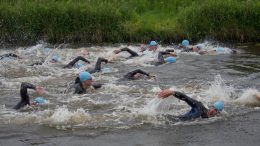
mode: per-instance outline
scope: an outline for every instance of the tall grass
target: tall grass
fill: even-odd
[[[33,43],[39,40],[43,40],[54,43],[66,42],[73,43],[99,43],[106,42],[110,43],[119,42],[146,42],[152,39],[159,40],[163,42],[173,42],[184,38],[188,38],[194,40],[202,39],[206,37],[210,37],[225,41],[237,41],[242,42],[251,41],[255,41],[259,38],[260,22],[260,2],[256,0],[228,0],[224,1],[212,0],[121,0],[2,0],[0,3],[0,38],[2,42],[21,44],[28,43]]]
[[[209,37],[224,41],[226,40],[243,42],[246,41],[255,41],[260,38],[260,3],[252,0],[245,1],[241,0],[228,0],[222,1],[212,0],[208,0],[203,3],[195,3],[180,12],[177,20],[178,24],[181,28],[186,36],[191,39],[198,39],[202,38]]]

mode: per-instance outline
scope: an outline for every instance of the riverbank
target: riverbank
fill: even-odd
[[[40,0],[27,0],[7,1],[5,0],[0,2],[0,43],[3,44],[29,45],[41,40],[51,43],[68,43],[75,44],[82,43],[84,44],[93,43],[97,44],[102,43],[146,43],[152,39],[156,40],[162,43],[178,43],[185,38],[195,42],[202,39],[210,38],[224,42],[255,42],[259,41],[260,35],[260,2],[255,0],[248,1],[244,0],[237,1],[235,0],[219,1],[211,0],[163,0],[155,1],[145,0],[141,1],[135,0],[112,0],[108,1],[98,0],[91,0],[87,1],[79,0],[75,1],[67,0],[61,0],[57,1],[51,0],[44,1]]]

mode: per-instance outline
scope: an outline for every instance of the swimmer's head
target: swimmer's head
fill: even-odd
[[[151,41],[149,44],[149,48],[148,46],[149,50],[150,51],[156,51],[158,47],[158,43],[155,41]]]
[[[135,80],[142,78],[143,78],[143,74],[137,73],[133,76]]]
[[[181,44],[183,44],[181,45],[186,47],[189,46],[189,41],[187,40],[183,40]]]
[[[79,76],[80,82],[81,82],[84,89],[85,89],[89,88],[92,84],[92,78],[90,73],[88,72],[80,72]]]
[[[165,62],[170,63],[175,63],[176,62],[176,58],[174,57],[167,57],[166,59],[165,57]]]
[[[85,56],[89,55],[89,52],[87,50],[83,50],[79,53],[83,56]]]
[[[224,109],[224,103],[221,101],[217,101],[217,103],[216,101],[210,109],[209,107],[208,114],[207,112],[208,117],[214,117],[215,116]]]

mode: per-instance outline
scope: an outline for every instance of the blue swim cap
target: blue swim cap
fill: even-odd
[[[80,72],[79,77],[81,82],[88,80],[91,80],[92,78],[90,73],[88,72]]]
[[[60,61],[60,56],[58,55],[54,55],[52,58],[52,60],[57,62]]]
[[[225,49],[221,47],[217,48],[216,51],[217,53],[221,53],[225,52]]]
[[[45,55],[49,55],[47,54],[52,50],[49,48],[44,48],[43,52],[44,52]]]
[[[42,97],[36,97],[34,101],[34,102],[38,104],[42,104],[46,103],[46,100]]]
[[[215,102],[213,106],[215,106],[213,107],[219,111],[222,111],[224,108],[224,103],[222,101],[218,101],[216,102]]]
[[[158,45],[156,41],[151,41],[149,45],[151,46],[155,46]]]
[[[189,46],[189,41],[187,40],[183,40],[181,44],[184,46]]]
[[[176,58],[174,57],[168,57],[164,60],[168,63],[175,63],[176,62]]]

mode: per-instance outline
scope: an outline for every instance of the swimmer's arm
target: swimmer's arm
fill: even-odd
[[[158,63],[161,64],[165,63],[163,55],[166,55],[171,53],[169,52],[160,51],[158,54]]]
[[[145,75],[149,77],[151,75],[147,73],[140,69],[136,69],[138,70],[134,70],[132,73],[132,75],[134,75],[138,73]]]
[[[159,92],[158,96],[161,98],[166,98],[172,95],[179,99],[184,101],[189,105],[192,107],[196,106],[196,102],[197,103],[199,102],[182,93],[177,91],[174,91],[170,89],[165,89],[167,90],[163,90]]]
[[[192,52],[193,48],[186,48],[187,49],[184,49],[180,52]]]
[[[174,96],[179,99],[185,101],[188,105],[192,107],[196,106],[196,103],[198,103],[198,101],[194,99],[191,98],[185,94],[181,93],[182,92],[175,91],[173,95]]]
[[[101,63],[103,62],[107,63],[110,62],[106,59],[102,58],[98,58],[97,63],[96,61],[95,70],[94,68],[93,72],[101,71]]]
[[[139,55],[134,51],[128,48],[122,48],[121,51],[126,51],[131,54],[131,57],[135,57]]]
[[[36,86],[32,84],[24,82],[22,82],[21,86],[21,90],[33,89],[36,90]]]
[[[73,66],[80,60],[84,61],[85,62],[90,63],[88,60],[81,56],[79,56],[70,62],[65,66],[62,68],[69,68]]]

